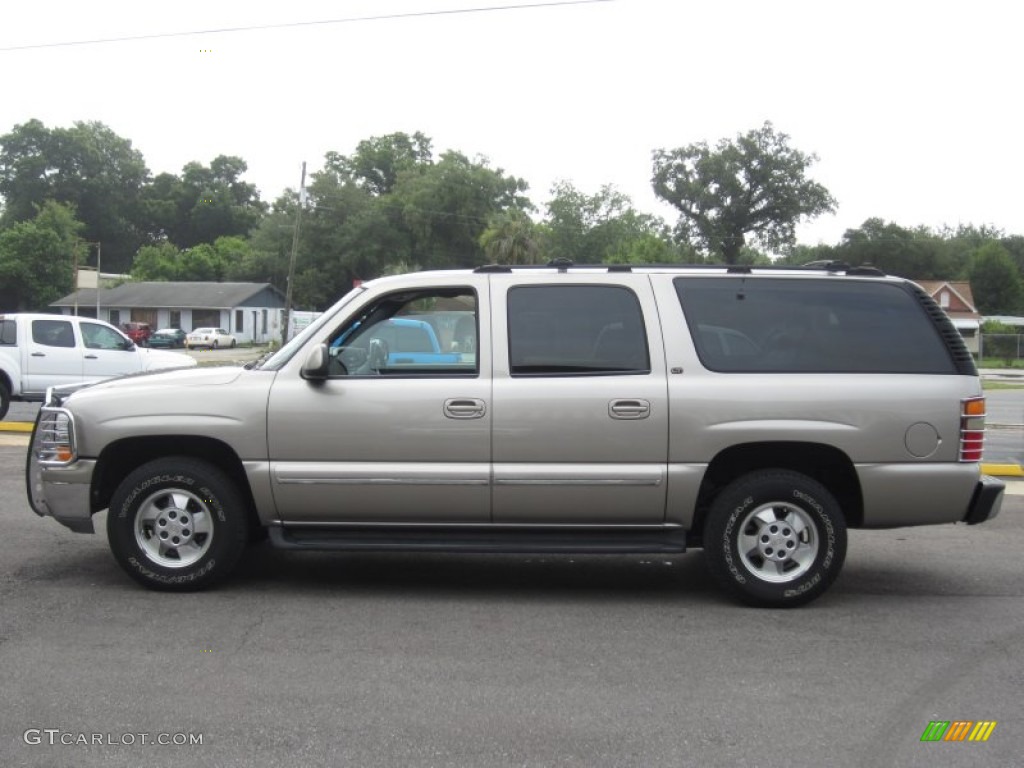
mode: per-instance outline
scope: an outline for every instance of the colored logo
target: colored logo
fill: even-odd
[[[970,741],[983,742],[988,740],[997,725],[997,721],[930,721],[919,741],[924,742],[935,742],[940,741],[955,742]]]

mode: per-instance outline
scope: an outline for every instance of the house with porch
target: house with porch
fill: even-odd
[[[154,331],[159,328],[181,328],[187,332],[199,327],[217,327],[225,329],[241,343],[264,343],[281,338],[281,325],[286,296],[269,283],[235,282],[126,282],[117,286],[95,289],[81,289],[51,304],[58,312],[99,318],[116,326],[132,321],[148,323]]]
[[[983,318],[977,310],[969,282],[963,281],[916,280],[919,286],[934,299],[950,318],[964,339],[968,349],[972,354],[977,355],[979,351],[980,327]]]

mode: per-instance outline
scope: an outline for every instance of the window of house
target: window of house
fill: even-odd
[[[109,320],[110,324],[117,326],[120,324],[120,310],[116,309],[110,309],[109,312]]]
[[[169,314],[170,314],[170,328],[181,329],[181,312],[177,310],[171,310]]]
[[[510,371],[513,376],[544,376],[642,374],[651,372],[646,333],[639,301],[631,290],[618,286],[576,285],[515,286],[508,292],[508,314]]]
[[[474,292],[467,288],[446,288],[404,292],[386,296],[365,308],[358,316],[337,330],[329,342],[330,370],[331,376],[431,376],[476,375],[478,371],[477,344],[477,300]]]
[[[244,311],[239,309],[235,310],[235,326],[234,331],[240,333],[244,331]]]
[[[950,293],[947,291],[942,291],[940,294],[940,298],[939,305],[944,309],[948,309],[950,305]]]
[[[710,370],[724,372],[879,373],[955,373],[954,363],[939,334],[913,294],[897,285],[859,281],[793,280],[762,278],[681,277],[673,281],[701,362]]]

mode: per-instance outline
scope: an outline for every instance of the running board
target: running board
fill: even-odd
[[[271,544],[280,549],[300,550],[369,551],[392,552],[402,551],[513,554],[517,553],[610,554],[652,553],[673,554],[686,552],[686,531],[679,528],[618,530],[600,529],[568,530],[562,527],[549,530],[535,529],[436,527],[293,527],[271,526],[268,530]]]

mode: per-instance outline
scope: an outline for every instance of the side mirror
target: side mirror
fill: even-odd
[[[301,378],[311,381],[322,381],[326,380],[328,376],[329,359],[328,349],[326,344],[318,344],[310,353],[300,371]]]

